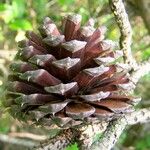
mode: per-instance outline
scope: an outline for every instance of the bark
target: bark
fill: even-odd
[[[150,108],[146,109],[142,109],[134,112],[123,117],[112,122],[111,121],[107,129],[104,133],[102,137],[97,144],[94,145],[89,149],[94,150],[110,150],[115,144],[119,138],[124,129],[125,129],[126,125],[133,125],[139,123],[145,123],[150,122]]]
[[[150,122],[150,108],[144,108],[146,109],[141,109],[133,112],[129,114],[123,116],[113,121],[108,124],[108,122],[98,122],[94,124],[75,129],[69,129],[63,130],[60,134],[35,148],[37,150],[61,150],[65,148],[67,146],[75,142],[77,142],[80,150],[110,150],[115,144],[119,138],[124,129],[125,129],[126,125],[131,125],[139,123],[146,123]],[[100,133],[103,135],[102,136],[97,142],[93,144],[93,139],[96,134]]]
[[[137,70],[134,72],[133,73],[131,77],[132,82],[135,84],[137,84],[137,83],[140,79],[141,78],[147,74],[149,74],[150,72],[150,58],[149,60],[144,62],[139,65]]]
[[[126,12],[125,7],[122,1],[123,0],[109,0],[110,6],[111,8],[113,13],[114,13],[116,21],[119,27],[121,33],[120,42],[120,48],[123,50],[124,54],[124,59],[125,63],[129,64],[132,68],[134,70],[138,69],[137,68],[137,65],[135,60],[132,55],[131,49],[132,37],[132,29],[129,21],[128,14]]]
[[[37,143],[27,140],[15,138],[13,137],[11,137],[7,135],[0,134],[0,140],[1,142],[10,144],[19,145],[30,148],[34,147]]]
[[[76,142],[78,138],[80,133],[78,132],[74,129],[70,128],[71,129],[65,129],[56,136],[55,137],[50,139],[46,141],[34,148],[34,149],[39,150],[61,150],[63,149],[70,144],[72,144],[75,140]]]

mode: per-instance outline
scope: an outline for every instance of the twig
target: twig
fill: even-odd
[[[145,123],[150,122],[150,108],[146,109],[142,109],[134,112],[123,117],[112,122],[111,121],[107,129],[104,133],[102,137],[99,141],[99,143],[93,145],[90,149],[91,150],[110,150],[115,144],[119,138],[124,129],[125,129],[126,125],[131,125],[139,123]]]
[[[43,142],[34,149],[39,150],[45,150],[49,149],[54,150],[60,150],[71,144],[75,142],[77,142],[80,149],[85,149],[90,146],[92,145],[94,135],[102,133],[107,128],[108,122],[103,121],[101,122],[98,121],[98,122],[88,125],[81,126],[74,128],[65,129],[56,136],[53,138],[47,140]]]
[[[87,150],[89,147],[90,149],[90,147],[94,141],[94,137],[95,138],[103,133],[106,129],[109,123],[110,122],[102,121],[98,121],[97,123],[95,122],[87,126],[85,126],[80,129],[79,129],[81,133],[79,138],[78,145],[81,150],[85,150],[83,149]]]
[[[73,129],[65,129],[56,136],[55,137],[48,140],[34,148],[34,149],[39,150],[44,150],[42,149],[47,150],[59,150],[63,149],[68,145],[74,142],[74,140],[79,136],[76,134],[80,134],[77,132],[73,132]]]
[[[42,135],[38,135],[30,133],[24,132],[13,132],[9,133],[9,136],[13,137],[26,138],[27,138],[38,141],[42,141],[48,139],[48,136]]]
[[[0,141],[3,142],[11,144],[19,145],[27,147],[32,148],[36,145],[37,145],[37,143],[27,140],[15,138],[13,137],[11,137],[7,135],[0,134]]]
[[[140,79],[142,77],[150,72],[150,58],[149,60],[145,62],[140,65],[139,64],[138,70],[133,73],[131,79],[134,84],[136,84]]]
[[[130,23],[128,18],[128,14],[127,14],[123,3],[122,0],[109,0],[110,6],[115,16],[117,22],[120,29],[121,34],[120,41],[120,48],[123,49],[124,55],[124,59],[125,63],[128,63],[133,69],[134,71],[137,67],[137,65],[135,60],[132,55],[131,49],[132,37],[132,31]]]
[[[125,117],[121,119],[125,119],[126,123],[126,124],[131,125],[133,125],[139,123],[146,123],[150,122],[150,108],[144,108],[139,110],[138,110],[134,112],[132,112],[132,113],[125,116],[123,116]]]

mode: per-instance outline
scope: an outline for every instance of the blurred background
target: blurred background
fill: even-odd
[[[105,37],[118,42],[119,41],[120,33],[115,21],[114,17],[110,9],[109,5],[108,0],[0,0],[0,150],[15,150],[13,149],[21,150],[28,149],[40,141],[44,140],[48,137],[54,136],[57,132],[56,130],[52,130],[47,133],[47,130],[39,127],[33,127],[19,122],[13,119],[2,106],[3,96],[3,92],[5,89],[4,85],[9,71],[8,67],[14,56],[17,50],[17,42],[24,39],[26,30],[36,30],[39,24],[45,16],[49,16],[59,26],[61,25],[61,21],[63,17],[72,12],[81,14],[83,18],[82,22],[83,24],[91,17],[96,19],[96,26],[105,25],[108,29]],[[150,56],[150,7],[149,0],[125,0],[125,6],[127,10],[133,30],[133,40],[132,49],[134,56],[138,62],[142,62],[147,60]],[[134,126],[127,128],[116,145],[114,150],[150,150],[150,124],[146,124],[142,125],[139,124]],[[142,78],[139,83],[135,91],[135,95],[142,97],[142,101],[138,106],[139,108],[144,107],[150,107],[150,74]],[[77,150],[77,145],[75,144],[67,148],[67,150]],[[12,141],[16,139],[17,141]],[[8,139],[10,141],[8,144]]]

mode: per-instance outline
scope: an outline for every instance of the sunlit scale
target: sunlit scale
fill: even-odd
[[[6,100],[6,106],[11,108],[9,110],[14,117],[27,121],[32,121],[35,123],[45,126],[49,126],[55,124],[61,127],[67,127],[81,124],[91,120],[110,120],[119,116],[124,113],[128,113],[132,111],[132,103],[135,103],[140,100],[127,95],[128,90],[132,90],[134,86],[130,81],[129,76],[126,72],[130,69],[120,63],[115,62],[124,55],[121,50],[113,50],[117,44],[110,40],[104,40],[105,38],[106,27],[102,26],[102,27],[95,28],[93,19],[90,19],[85,25],[81,27],[81,23],[82,17],[79,15],[70,15],[65,18],[64,28],[60,31],[52,20],[48,17],[45,18],[43,22],[39,27],[40,35],[28,30],[26,34],[27,40],[20,41],[18,45],[20,50],[17,53],[15,62],[12,63],[10,67],[11,72],[9,76],[9,81],[7,85]]]

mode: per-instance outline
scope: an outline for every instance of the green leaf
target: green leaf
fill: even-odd
[[[8,133],[8,132],[10,128],[11,121],[10,120],[10,116],[9,118],[8,114],[3,114],[3,115],[0,119],[0,133]]]
[[[25,13],[25,1],[23,0],[13,0],[12,2],[13,14],[15,18],[19,18],[23,16]]]
[[[37,19],[40,23],[42,21],[45,16],[47,16],[47,12],[49,12],[49,10],[47,9],[39,9],[42,8],[46,8],[46,4],[48,3],[48,0],[37,0],[33,2],[33,9],[35,10],[37,17]]]
[[[65,150],[79,150],[77,146],[77,143],[75,143],[71,145],[66,148]]]
[[[136,149],[137,150],[149,150],[150,148],[150,135],[147,135],[137,141],[135,145]]]
[[[0,12],[6,11],[8,6],[7,4],[0,3]]]
[[[73,3],[74,3],[75,0],[58,0],[59,4],[64,5],[69,5]]]
[[[0,18],[2,18],[6,24],[7,23],[9,22],[14,18],[13,14],[13,10],[11,5],[5,4],[1,4],[0,2]]]
[[[150,47],[148,47],[148,48],[144,50],[142,54],[142,58],[143,60],[147,60],[150,56]]]
[[[12,30],[31,30],[32,29],[32,25],[31,24],[28,20],[22,19],[16,19],[16,20],[10,23],[9,26]]]

